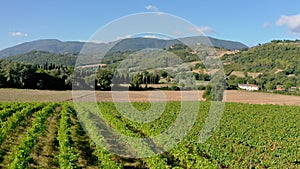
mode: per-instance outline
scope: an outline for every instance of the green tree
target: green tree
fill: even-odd
[[[133,89],[140,89],[141,87],[141,85],[143,81],[143,75],[140,73],[139,73],[135,75],[130,84],[130,87]]]
[[[36,70],[36,69],[33,65],[17,63],[15,62],[9,62],[8,65],[6,65],[4,73],[4,77],[6,78],[6,83],[7,81],[6,87],[21,88],[33,88],[35,87],[35,83],[34,83],[36,79],[34,77]]]
[[[160,71],[162,72],[160,74],[162,78],[166,78],[168,76],[168,72],[164,71]]]
[[[205,88],[205,90],[203,94],[203,98],[207,100],[211,100],[212,97],[211,92],[212,88],[211,85],[207,85]]]
[[[266,86],[267,91],[268,90],[272,90],[275,89],[275,85],[274,82],[268,81],[265,86]]]
[[[110,86],[112,82],[113,75],[112,71],[111,71],[107,69],[99,69],[99,70],[96,76],[96,84],[95,88],[98,89],[102,90],[106,90],[110,89],[111,86]]]

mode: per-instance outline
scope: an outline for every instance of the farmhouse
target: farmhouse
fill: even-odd
[[[251,84],[238,84],[238,86],[241,90],[242,89],[249,91],[255,91],[259,90],[259,87],[257,85]]]

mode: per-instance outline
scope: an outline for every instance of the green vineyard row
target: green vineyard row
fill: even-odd
[[[161,114],[149,111],[153,105],[158,110],[162,104],[138,103],[121,103],[117,106],[113,103],[100,103],[96,104],[86,103],[74,105],[70,103],[0,103],[0,163],[2,168],[39,168],[38,164],[42,162],[50,168],[61,168],[65,169],[78,168],[187,168],[300,168],[300,106],[257,105],[234,103],[227,103],[220,122],[213,130],[214,134],[203,143],[198,142],[210,108],[210,102],[201,102],[195,118],[190,117],[190,109],[194,109],[196,102],[185,102],[188,108],[182,108],[182,102],[167,102]],[[158,139],[161,134],[171,131],[172,127],[179,131],[184,137],[171,136]],[[146,117],[147,112],[158,117],[146,122],[137,120]],[[131,112],[133,107],[136,111],[131,114],[123,114],[127,111]],[[134,142],[129,138],[135,138],[142,141]],[[154,156],[139,157],[148,154],[154,154]],[[191,128],[185,127],[193,121]],[[50,128],[50,123],[54,123],[54,127]],[[88,141],[80,140],[89,137]],[[179,121],[174,127],[175,120]],[[42,160],[37,163],[37,159]]]

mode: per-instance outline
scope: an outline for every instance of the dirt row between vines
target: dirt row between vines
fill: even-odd
[[[95,93],[91,91],[88,92],[80,91],[75,94],[74,98],[78,98],[82,97],[84,99],[88,98],[94,100],[95,98],[99,101],[129,102],[137,102],[160,101],[182,101],[203,100],[202,95],[204,91],[167,91],[157,90],[155,91],[136,91],[124,92],[98,91]],[[37,102],[68,101],[73,101],[72,91],[60,91],[38,90],[14,89],[0,89],[0,102],[11,102],[15,101],[24,102]],[[300,105],[300,96],[295,96],[283,95],[268,93],[250,92],[237,90],[239,91],[231,90],[233,91],[225,91],[226,102],[236,102],[258,104],[268,104],[291,105]]]

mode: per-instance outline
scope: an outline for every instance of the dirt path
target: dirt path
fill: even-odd
[[[93,153],[94,149],[90,146],[90,139],[82,127],[76,116],[75,112],[73,111],[71,111],[75,114],[71,114],[70,117],[72,125],[71,124],[70,130],[71,128],[70,136],[73,143],[74,148],[78,151],[79,155],[78,161],[77,165],[81,168],[93,169],[97,169],[98,167],[97,161],[98,163],[97,157],[93,155]]]
[[[58,143],[56,139],[57,135],[57,125],[59,116],[57,111],[56,113],[47,118],[46,125],[48,126],[47,129],[46,133],[43,135],[39,136],[38,141],[34,148],[32,150],[30,155],[33,159],[32,163],[30,165],[31,168],[49,168],[47,169],[54,168],[58,168],[58,164],[54,156],[58,154],[59,153],[57,147],[58,147]]]
[[[115,101],[124,102],[129,101],[133,102],[148,101],[180,101],[203,100],[202,97],[203,91],[144,91],[116,92],[112,93],[111,91],[97,91],[96,94],[97,101]],[[27,102],[37,101],[41,102],[64,101],[72,100],[72,91],[59,91],[37,90],[11,89],[0,89],[0,102],[10,102],[14,101]],[[225,102],[237,102],[257,104],[268,104],[291,105],[300,105],[300,96],[295,96],[283,95],[268,93],[251,92],[236,90],[226,91],[225,94],[226,97]],[[89,92],[90,99],[94,99],[95,93]],[[82,96],[86,94],[81,91]]]

